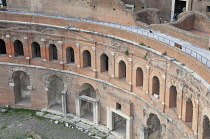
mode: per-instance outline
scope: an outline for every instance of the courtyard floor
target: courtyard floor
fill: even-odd
[[[64,124],[55,124],[52,120],[45,118],[36,116],[34,111],[16,110],[10,110],[6,113],[1,113],[0,111],[0,139],[26,139],[32,137],[33,139],[33,137],[29,135],[25,135],[27,130],[31,130],[35,132],[39,135],[44,139],[91,139],[91,137],[75,128],[68,128],[64,127]]]

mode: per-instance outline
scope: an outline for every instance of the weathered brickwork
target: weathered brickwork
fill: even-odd
[[[101,124],[106,125],[108,129],[115,131],[118,126],[126,130],[126,138],[139,139],[147,136],[152,137],[168,138],[172,137],[177,138],[202,138],[206,131],[203,127],[204,123],[204,116],[210,117],[208,112],[209,100],[209,88],[210,78],[209,69],[193,58],[183,53],[178,49],[170,47],[155,40],[126,31],[105,26],[62,19],[37,16],[30,16],[19,14],[7,14],[7,16],[1,14],[2,19],[23,21],[50,24],[53,20],[52,24],[64,27],[68,25],[76,28],[108,34],[123,38],[122,39],[114,38],[97,33],[62,29],[38,25],[6,24],[1,29],[1,39],[5,41],[6,54],[0,54],[0,73],[1,75],[0,88],[1,95],[0,100],[0,105],[11,105],[17,107],[23,107],[33,109],[54,109],[53,104],[55,104],[58,111],[70,113],[81,116],[87,114],[93,115],[91,120],[96,124]],[[18,40],[22,43],[23,54],[15,49],[14,42]],[[143,43],[151,47],[139,46],[126,42],[124,39],[139,43]],[[24,82],[29,76],[30,85]],[[67,53],[69,46],[74,50]],[[37,42],[39,47],[30,44]],[[178,60],[170,60],[173,56]],[[30,96],[24,95],[30,91]],[[68,63],[67,57],[70,57],[70,62]],[[167,55],[162,55],[163,52],[167,52]],[[25,102],[29,97],[30,101]],[[21,48],[21,44],[16,47]],[[151,124],[153,120],[156,124]],[[52,45],[56,46],[54,50]],[[74,54],[74,60],[71,57]],[[20,80],[14,80],[15,77]],[[53,90],[58,90],[60,93]]]

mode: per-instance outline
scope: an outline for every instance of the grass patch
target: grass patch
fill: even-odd
[[[167,52],[163,52],[162,55],[167,55]]]
[[[139,43],[139,45],[146,46],[144,43]]]
[[[3,129],[7,128],[7,125],[4,125],[0,128]]]
[[[125,53],[124,54],[128,56],[129,55],[129,51],[127,50],[123,52]]]

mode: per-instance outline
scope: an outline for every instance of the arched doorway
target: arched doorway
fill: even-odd
[[[77,116],[86,119],[95,123],[96,124],[100,123],[99,122],[99,106],[98,102],[99,102],[96,98],[96,92],[94,88],[91,84],[87,83],[84,83],[81,88],[81,92],[80,90],[79,95],[76,100],[77,106]]]
[[[203,119],[203,139],[210,139],[210,123],[209,118],[205,115]]]
[[[158,119],[157,115],[153,114],[150,114],[148,119],[147,121],[148,133],[147,137],[148,135],[148,139],[162,139],[161,134],[161,126],[159,118]]]
[[[89,120],[93,121],[93,104],[87,101],[83,100],[81,102],[81,117],[82,117]],[[96,99],[96,94],[95,90],[91,84],[86,83],[82,85],[82,89],[80,93],[80,96],[83,96],[81,95]]]
[[[48,99],[48,108],[52,110],[61,111],[62,111],[62,100],[61,93],[64,89],[64,85],[63,80],[59,77],[55,75],[53,75],[49,77],[49,84]]]
[[[21,71],[17,71],[13,73],[14,89],[15,103],[19,105],[30,105],[31,103],[30,90],[28,88],[30,85],[30,79],[29,77],[25,72]]]

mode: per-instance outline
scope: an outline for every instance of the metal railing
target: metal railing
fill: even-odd
[[[200,61],[207,66],[210,67],[210,57],[209,59],[203,56],[201,55],[203,54],[198,53],[193,50],[186,47],[182,45],[178,42],[176,42],[168,38],[164,37],[165,34],[162,34],[163,36],[157,34],[158,32],[133,26],[119,24],[108,22],[86,19],[82,18],[68,17],[52,15],[48,15],[40,13],[36,13],[22,12],[18,12],[4,11],[7,13],[18,13],[34,15],[38,15],[52,17],[62,18],[79,21],[92,23],[104,25],[109,26],[126,30],[146,36],[154,39],[164,43],[172,47],[176,47],[175,44],[177,44],[181,46],[181,50],[187,54],[191,55],[192,56]],[[190,43],[188,43],[189,46],[193,48],[193,47],[197,47],[198,49],[198,46],[196,46]],[[179,39],[171,36],[168,36],[168,37],[181,41],[183,41]],[[160,32],[159,34],[161,34]],[[201,47],[200,49],[202,49]]]

